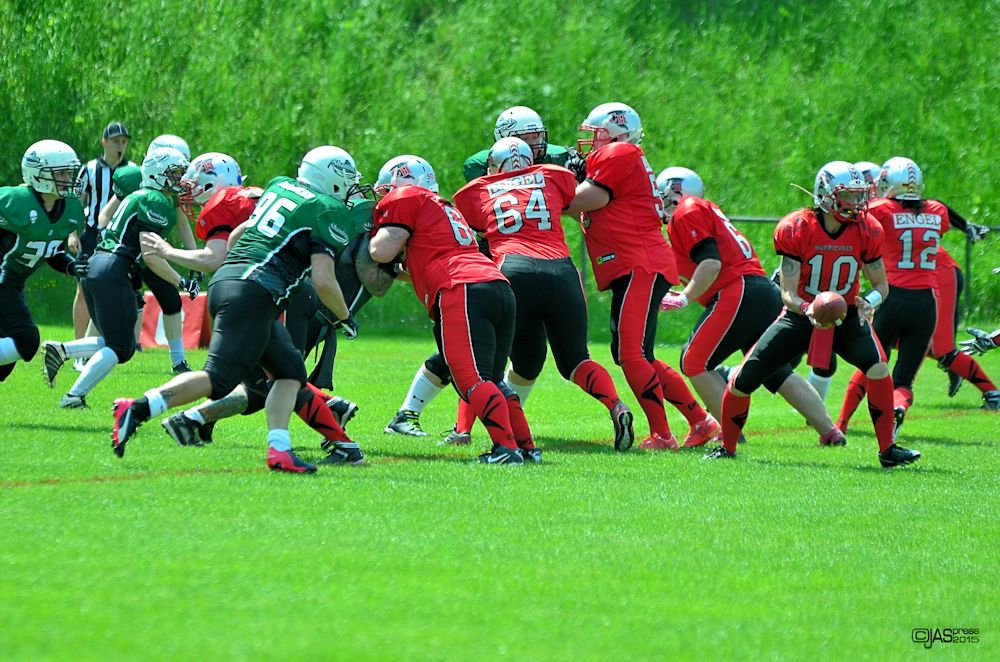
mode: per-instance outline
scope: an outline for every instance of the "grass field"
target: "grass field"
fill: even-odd
[[[543,466],[487,467],[471,462],[486,444],[480,427],[470,449],[386,436],[380,431],[400,403],[414,368],[432,350],[432,341],[363,337],[340,348],[336,390],[362,407],[347,429],[367,452],[368,467],[324,470],[314,477],[269,474],[264,466],[263,415],[220,423],[210,448],[177,448],[154,422],[145,426],[121,461],[110,452],[110,401],[119,395],[136,395],[167,378],[166,351],[146,351],[92,392],[90,411],[62,411],[54,406],[75,375],[67,368],[54,391],[43,386],[39,360],[18,367],[2,388],[8,462],[0,487],[4,516],[0,521],[0,657],[7,659],[198,659],[243,658],[520,659],[899,658],[926,654],[911,638],[913,628],[977,627],[979,644],[935,644],[936,655],[997,659],[1000,489],[996,448],[1000,418],[978,411],[979,395],[967,384],[953,401],[946,398],[944,374],[928,363],[917,381],[917,403],[904,428],[905,443],[925,453],[917,466],[889,471],[879,469],[869,420],[857,417],[846,449],[822,449],[784,402],[761,391],[754,399],[746,443],[737,462],[701,462],[701,452],[615,454],[607,440],[611,426],[605,410],[547,367],[525,410],[546,456]],[[423,417],[427,430],[444,431],[452,425],[453,396],[433,402]],[[296,420],[292,436],[304,457],[319,458],[318,437]],[[842,369],[830,397],[835,406],[849,375]],[[983,364],[1000,375],[999,351]],[[604,345],[592,347],[595,358],[610,365]],[[70,331],[47,328],[42,337],[65,337]],[[660,348],[659,354],[675,361],[676,348]],[[611,369],[623,393],[627,390],[619,370]]]

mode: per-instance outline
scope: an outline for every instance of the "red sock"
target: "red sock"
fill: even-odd
[[[868,379],[868,407],[873,423],[880,453],[893,444],[892,435],[894,423],[892,410],[893,406],[893,383],[890,375],[880,379]]]
[[[307,382],[306,387],[300,390],[298,400],[300,404],[297,409],[296,413],[305,423],[318,432],[326,439],[330,441],[351,441],[342,428],[337,422],[332,412],[326,403],[331,396],[320,389]]]
[[[661,360],[655,360],[653,365],[661,385],[665,400],[670,403],[682,413],[692,426],[706,419],[707,413],[697,401],[682,376]]]
[[[635,395],[647,419],[651,433],[655,433],[667,438],[671,435],[663,404],[663,395],[659,378],[651,365],[643,359],[632,361],[626,361],[622,363],[622,368],[631,389]]]
[[[497,386],[491,382],[481,382],[469,393],[469,402],[476,415],[482,422],[493,442],[510,449],[517,448],[511,428],[510,417],[506,401]]]
[[[598,400],[610,411],[619,401],[619,397],[611,376],[605,368],[591,359],[586,359],[577,366],[572,376],[572,381],[588,394]]]
[[[720,422],[723,430],[723,446],[731,453],[736,453],[737,443],[747,419],[750,402],[750,396],[737,396],[727,387],[723,397],[721,413],[722,418]]]
[[[518,447],[524,449],[531,449],[535,448],[534,441],[520,401],[517,395],[506,399],[512,431]]]
[[[458,404],[456,417],[455,432],[466,433],[471,432],[476,416],[475,412],[470,404],[464,400],[459,399]]]
[[[907,411],[912,406],[913,400],[913,394],[911,389],[900,387],[894,389],[893,398],[893,405],[895,409],[901,407]]]
[[[853,415],[863,399],[864,399],[868,384],[868,380],[860,370],[856,370],[852,376],[848,385],[837,422],[837,427],[844,431]]]
[[[982,369],[976,360],[965,354],[958,352],[948,369],[952,372],[966,379],[971,384],[975,386],[982,392],[997,390],[997,388]]]

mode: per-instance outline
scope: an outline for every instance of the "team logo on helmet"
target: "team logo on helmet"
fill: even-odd
[[[506,117],[508,118],[503,118],[498,121],[495,126],[495,131],[502,133],[507,132],[515,128],[517,124],[517,120],[511,117]]]
[[[207,159],[198,164],[197,169],[202,172],[208,174],[216,174],[215,169],[214,163],[212,159]]]
[[[627,128],[627,120],[625,111],[618,110],[612,111],[609,115],[609,122],[613,124],[617,125],[623,128]]]
[[[412,172],[407,163],[403,163],[394,167],[393,171],[396,177],[405,178],[413,178]]]

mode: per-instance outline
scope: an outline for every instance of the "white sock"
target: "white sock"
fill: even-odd
[[[84,367],[80,375],[71,388],[69,394],[82,397],[88,394],[99,382],[105,378],[118,363],[117,355],[110,348],[104,347],[93,354]]]
[[[291,451],[291,443],[290,434],[287,429],[272,429],[268,431],[267,439],[269,447],[279,451]]]
[[[185,416],[194,421],[200,424],[205,424],[206,422],[201,411],[198,407],[194,407],[184,411]]]
[[[13,339],[9,337],[0,338],[0,365],[4,365],[15,362],[22,359],[17,350]]]
[[[504,383],[517,394],[523,407],[534,385],[534,383],[526,385],[517,385],[510,381],[509,377],[504,379]]]
[[[418,371],[413,380],[404,400],[401,410],[408,410],[418,412],[422,412],[428,403],[443,390],[443,387],[439,387],[432,383],[422,372]]]
[[[832,377],[823,377],[818,375],[811,369],[807,377],[808,383],[812,385],[819,395],[821,400],[825,402],[832,381]]]
[[[160,416],[167,411],[168,407],[164,397],[158,389],[152,389],[144,393],[149,403],[150,415],[152,417]]]
[[[62,343],[63,351],[68,358],[89,358],[102,349],[106,347],[104,338],[99,336],[87,337],[72,341]]]
[[[168,339],[169,352],[172,364],[175,366],[185,360],[185,355],[183,343],[183,338],[175,338],[173,339]]]

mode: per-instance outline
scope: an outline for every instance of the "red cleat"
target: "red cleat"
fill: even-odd
[[[114,401],[113,409],[114,423],[112,434],[112,447],[116,456],[122,458],[125,451],[125,445],[135,433],[141,423],[137,417],[132,407],[136,399],[121,398]]]
[[[710,414],[706,414],[706,417],[700,422],[691,427],[689,432],[684,441],[683,447],[688,448],[701,446],[709,442],[718,438],[722,433],[721,425]]]
[[[281,451],[269,446],[267,456],[267,466],[274,471],[282,471],[296,473],[315,473],[317,467],[300,459],[291,450],[285,451]]]
[[[665,450],[678,451],[679,447],[675,437],[671,434],[665,438],[657,433],[653,433],[643,441],[639,446],[640,449],[649,450]]]

